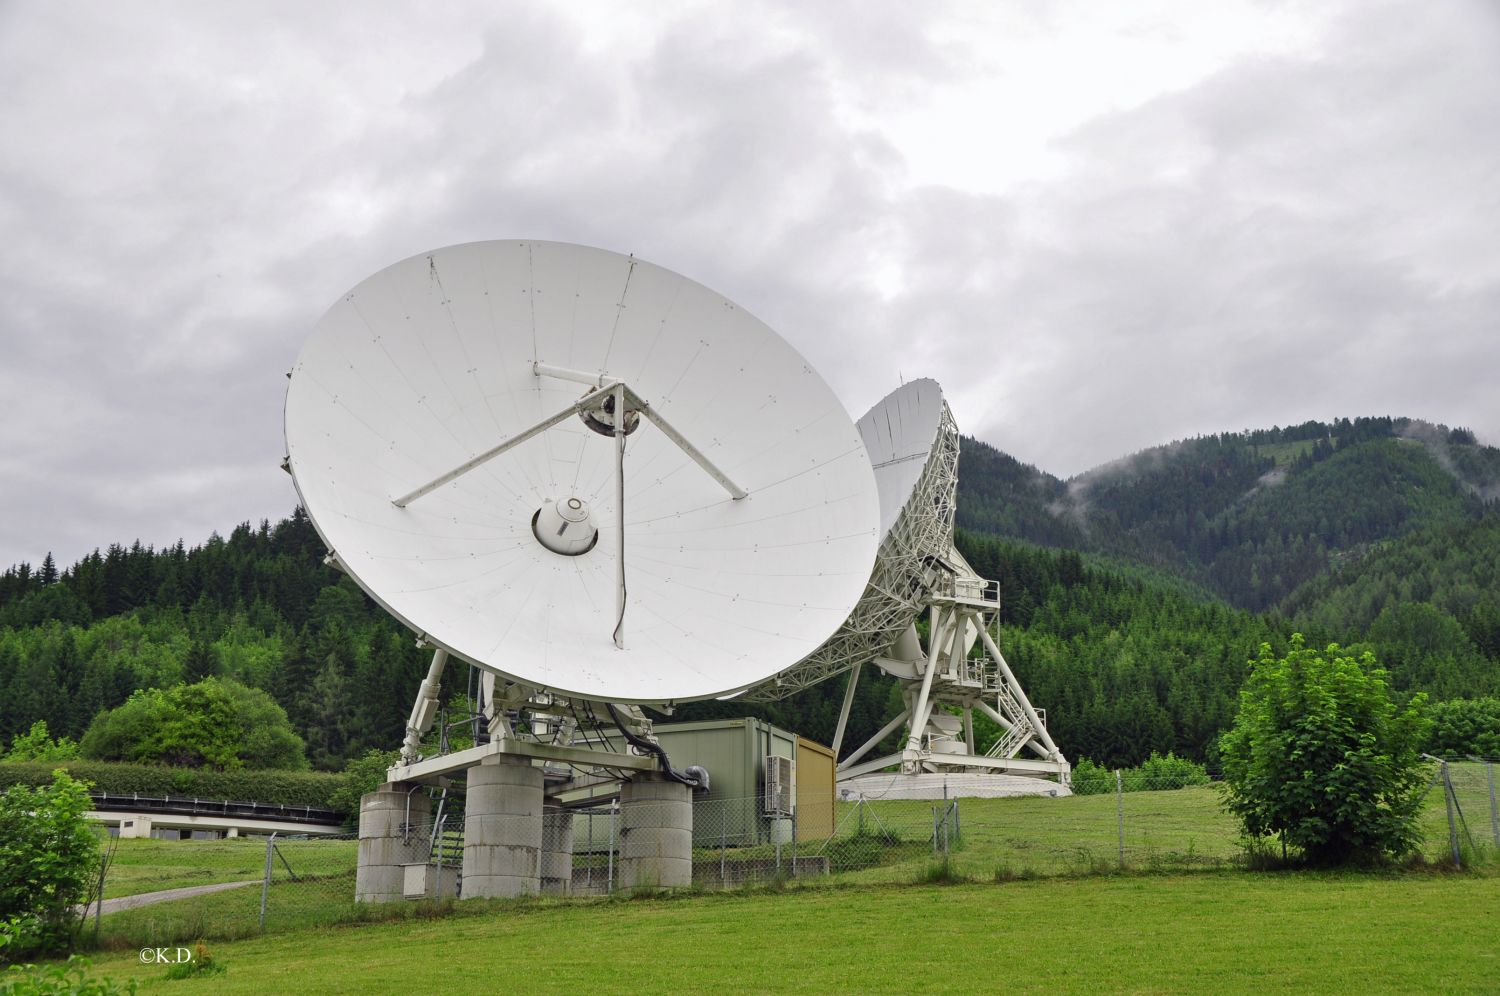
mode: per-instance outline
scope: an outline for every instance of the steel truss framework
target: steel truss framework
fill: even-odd
[[[944,401],[938,430],[925,471],[878,553],[870,581],[846,623],[824,645],[797,664],[741,697],[748,701],[772,701],[786,697],[863,664],[886,652],[923,610],[930,594],[944,573],[943,562],[951,549],[956,495],[959,435],[951,412]]]
[[[885,726],[841,761],[837,769],[841,780],[900,764],[903,774],[954,771],[988,771],[1057,778],[1063,785],[1069,781],[1070,765],[1047,732],[1044,713],[1033,706],[990,633],[999,611],[994,584],[976,576],[953,550],[952,556],[960,570],[932,593],[929,603],[929,639],[925,654],[914,658],[876,657],[875,665],[900,680],[905,708]],[[973,719],[976,710],[999,726],[1002,734],[984,754],[977,753]],[[904,725],[908,732],[900,752],[869,760],[863,760],[881,741]],[[860,670],[851,671],[833,747],[839,751]],[[972,657],[969,650],[979,642],[984,653]],[[909,648],[916,645],[914,632],[904,642]],[[1035,757],[1020,756],[1028,749]]]
[[[979,577],[952,546],[960,439],[956,423],[946,402],[942,406],[938,432],[921,478],[879,551],[873,576],[850,618],[836,635],[806,659],[743,696],[748,701],[778,700],[847,671],[849,676],[833,746],[839,752],[861,667],[872,661],[901,682],[905,709],[838,765],[841,779],[901,764],[902,772],[999,771],[1054,777],[1066,785],[1071,767],[1046,730],[1044,712],[1034,709],[989,632],[998,619],[998,585]],[[1002,735],[986,753],[977,752],[972,717],[976,710],[1000,726]],[[901,753],[863,761],[878,743],[904,725],[909,732]],[[912,622],[924,612],[929,616],[928,648],[921,654]],[[968,656],[976,641],[983,643],[984,655]]]

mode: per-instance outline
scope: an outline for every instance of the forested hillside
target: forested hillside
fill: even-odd
[[[1052,546],[1080,549],[1152,565],[1201,584],[1237,606],[1254,610],[1275,609],[1298,587],[1381,544],[1427,526],[1474,523],[1500,498],[1500,449],[1479,445],[1469,431],[1390,417],[1307,423],[1294,427],[1204,436],[1145,451],[1063,482],[973,440],[964,440],[959,499],[959,525]]]
[[[34,573],[26,564],[0,575],[0,736],[8,738],[44,718],[53,733],[78,738],[100,710],[120,704],[136,688],[163,687],[218,674],[270,692],[288,713],[316,767],[335,768],[365,748],[396,745],[426,660],[408,633],[381,611],[349,580],[322,564],[323,546],[301,509],[277,524],[243,525],[196,548],[109,547],[60,572],[48,563]]]
[[[979,571],[1002,582],[1002,646],[1066,753],[1108,764],[1135,764],[1155,749],[1212,761],[1212,742],[1230,720],[1247,663],[1262,641],[1282,650],[1293,630],[1320,641],[1368,644],[1391,669],[1397,687],[1449,699],[1500,694],[1500,453],[1463,432],[1406,420],[1364,419],[1200,438],[1149,451],[1066,482],[967,439],[960,468],[959,547]],[[100,711],[120,705],[137,688],[163,688],[216,675],[267,691],[285,709],[315,768],[334,769],[368,749],[395,747],[428,655],[349,580],[323,564],[323,546],[300,508],[282,522],[240,526],[197,547],[111,546],[65,568],[21,564],[0,575],[0,746],[44,718],[54,734],[79,738]],[[826,743],[832,736],[844,684],[834,680],[783,702],[760,706],[716,701],[682,706],[677,719],[758,714]],[[860,684],[846,743],[858,744],[900,708],[894,683],[870,670]],[[456,697],[468,690],[461,670],[448,689]]]

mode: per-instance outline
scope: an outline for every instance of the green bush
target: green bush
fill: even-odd
[[[1333,644],[1323,651],[1305,648],[1301,634],[1294,634],[1287,656],[1279,660],[1265,643],[1241,694],[1241,704],[1233,727],[1220,738],[1228,809],[1239,818],[1251,839],[1276,837],[1310,862],[1324,864],[1402,856],[1415,850],[1421,839],[1417,818],[1427,785],[1420,752],[1431,725],[1424,715],[1425,696],[1420,694],[1400,709],[1391,700],[1383,671],[1368,651],[1356,660]]]
[[[1134,768],[1120,769],[1120,787],[1124,792],[1169,790],[1210,783],[1210,779],[1204,766],[1170,752],[1164,756],[1153,751],[1146,761]],[[1072,790],[1075,795],[1090,795],[1117,791],[1115,772],[1095,764],[1087,758],[1081,758],[1074,766],[1072,772]]]
[[[52,739],[45,720],[36,720],[27,733],[15,735],[10,751],[0,757],[0,761],[11,762],[33,761],[50,762],[73,760],[79,756],[79,744],[66,736]]]
[[[1146,761],[1136,768],[1124,773],[1125,790],[1152,791],[1175,789],[1208,783],[1210,780],[1204,766],[1185,758],[1178,758],[1170,751],[1164,756],[1153,751]]]
[[[357,813],[362,795],[374,791],[385,782],[388,770],[400,757],[400,751],[371,750],[349,762],[343,773],[344,783],[329,799],[328,806],[342,813]]]
[[[1077,795],[1101,794],[1115,791],[1115,777],[1113,772],[1096,764],[1087,758],[1080,758],[1073,767],[1071,777],[1072,792]]]
[[[13,965],[0,980],[0,992],[10,996],[118,996],[137,993],[138,982],[132,978],[123,985],[108,977],[94,977],[89,974],[91,961],[72,954],[64,965]]]
[[[4,922],[4,956],[9,960],[38,951],[46,953],[67,949],[72,943],[82,918],[81,905],[89,896],[100,862],[100,841],[85,815],[91,805],[86,786],[59,769],[47,786],[12,785],[0,797],[0,922]]]
[[[347,779],[344,774],[292,771],[242,769],[222,772],[203,769],[176,769],[159,765],[145,765],[98,761],[72,761],[54,765],[30,762],[0,764],[0,790],[12,785],[48,785],[54,768],[65,770],[74,777],[94,783],[94,791],[125,796],[136,794],[155,797],[169,796],[210,800],[250,801],[274,804],[328,808],[343,812],[339,800]]]
[[[93,721],[80,742],[82,755],[88,759],[159,763],[183,767],[229,770],[247,767],[270,769],[304,770],[308,768],[303,742],[292,729],[285,711],[263,690],[250,688],[235,681],[209,678],[196,684],[139,690],[118,708],[101,712]]]

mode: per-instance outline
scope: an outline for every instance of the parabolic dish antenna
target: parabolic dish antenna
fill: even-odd
[[[924,378],[907,383],[887,396],[859,421],[857,427],[874,469],[879,497],[882,539],[889,536],[929,468],[929,464],[944,426],[946,408],[941,389],[935,380]]]
[[[866,590],[840,630],[809,656],[748,695],[749,700],[781,698],[883,654],[914,621],[939,577],[939,562],[948,557],[952,540],[958,452],[958,431],[936,380],[920,379],[907,383],[886,397],[856,424],[873,467],[879,496],[881,544]]]
[[[536,688],[598,700],[649,703],[713,697],[755,685],[817,649],[846,621],[864,591],[881,538],[880,504],[866,446],[832,391],[797,352],[760,321],[702,285],[644,261],[597,249],[550,242],[482,242],[436,250],[385,268],[344,295],[318,322],[292,371],[285,412],[288,465],[308,514],[336,560],[376,601],[435,645],[498,674]]]

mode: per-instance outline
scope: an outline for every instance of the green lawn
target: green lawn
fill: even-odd
[[[1364,991],[1494,991],[1500,974],[1500,877],[1435,875],[1331,875],[1233,871],[1053,879],[951,886],[884,886],[697,895],[645,900],[536,901],[484,906],[443,919],[317,928],[210,946],[227,971],[209,979],[167,983],[161,967],[143,967],[133,951],[98,957],[96,970],[117,978],[137,977],[145,991],[240,993],[297,992],[339,993],[557,991],[563,987],[602,992],[766,992],[1043,990],[1163,992]]]
[[[264,840],[230,839],[211,841],[177,841],[143,838],[120,840],[106,878],[105,898],[114,898],[189,886],[263,878],[266,847]],[[290,843],[316,865],[312,870],[328,871],[334,863],[353,867],[357,844],[351,840],[325,842],[310,840]]]

